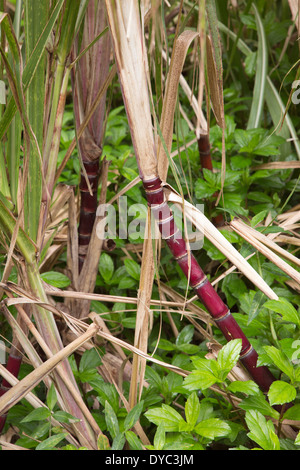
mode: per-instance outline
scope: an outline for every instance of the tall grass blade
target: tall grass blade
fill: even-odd
[[[261,122],[263,110],[265,99],[265,89],[268,70],[268,53],[266,37],[263,23],[258,10],[254,3],[253,6],[255,14],[258,36],[257,66],[256,68],[255,83],[253,93],[253,98],[247,127],[248,129],[255,128],[259,127]]]

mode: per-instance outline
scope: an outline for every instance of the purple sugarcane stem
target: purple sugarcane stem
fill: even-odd
[[[199,137],[198,142],[198,146],[200,158],[201,166],[202,170],[205,169],[209,169],[207,170],[213,171],[213,167],[211,153],[211,148],[209,138],[207,134],[204,134]],[[224,218],[222,214],[220,214],[215,217],[212,220],[215,226],[219,227],[224,225]],[[216,198],[218,197],[218,192],[217,192],[212,196]]]
[[[208,136],[205,133],[203,136],[202,134],[198,140],[198,145],[199,153],[200,157],[201,167],[204,168],[208,169],[212,171],[213,169],[210,144]]]
[[[81,195],[80,217],[78,230],[79,246],[79,273],[81,270],[86,256],[85,249],[88,247],[93,229],[96,213],[98,201],[97,200],[97,196],[99,177],[99,171],[100,165],[99,160],[89,162],[83,162],[91,188],[93,194],[91,194],[85,177],[83,173],[81,175],[80,189]]]
[[[184,274],[200,300],[209,312],[226,339],[228,341],[235,339],[242,339],[242,346],[240,356],[241,362],[264,393],[268,391],[270,386],[275,379],[267,367],[263,366],[257,367],[257,353],[252,346],[232,315],[230,311],[211,284],[192,253],[188,251],[186,243],[175,223],[173,215],[165,199],[161,181],[158,177],[152,180],[143,181],[144,188],[146,193],[147,201],[158,224],[162,236],[169,248],[173,256],[178,263]]]
[[[10,355],[7,362],[6,368],[14,377],[18,377],[19,372],[22,360],[22,356],[16,356],[12,354],[10,354]],[[5,379],[3,379],[1,384],[0,387],[0,397],[4,395],[11,387],[10,383]],[[2,432],[6,422],[7,414],[4,414],[0,416],[0,435]]]

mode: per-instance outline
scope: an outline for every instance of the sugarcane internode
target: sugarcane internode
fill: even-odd
[[[199,299],[206,308],[213,318],[226,339],[228,341],[235,339],[242,339],[242,345],[240,359],[241,362],[251,375],[253,379],[260,387],[263,392],[267,392],[270,386],[275,379],[267,367],[263,366],[257,367],[257,363],[258,355],[241,329],[232,315],[229,309],[215,290],[188,247],[185,240],[182,236],[181,232],[176,225],[173,215],[165,199],[164,192],[160,178],[157,177],[150,180],[143,180],[143,184],[148,204],[157,222],[162,236],[178,264],[189,281],[189,285],[193,288]]]

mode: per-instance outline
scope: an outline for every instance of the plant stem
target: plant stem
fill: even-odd
[[[257,361],[258,355],[241,329],[233,317],[229,309],[222,300],[217,293],[202,270],[194,256],[187,249],[186,243],[176,225],[173,216],[165,199],[163,189],[159,177],[151,180],[144,180],[143,183],[148,203],[158,224],[161,233],[174,257],[200,300],[214,319],[217,325],[222,332],[227,341],[238,339],[242,339],[242,347],[240,357],[241,362],[264,393],[268,392],[270,386],[275,379],[267,367],[257,367]]]

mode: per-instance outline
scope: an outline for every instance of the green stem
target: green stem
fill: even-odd
[[[58,107],[60,98],[62,85],[65,73],[65,65],[59,62],[57,64],[55,75],[55,84],[53,92],[51,113],[47,130],[47,134],[43,153],[44,165],[45,174],[47,174],[50,156],[50,153],[55,126],[57,114]]]

